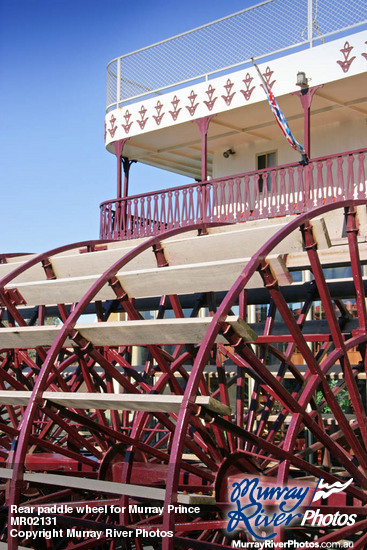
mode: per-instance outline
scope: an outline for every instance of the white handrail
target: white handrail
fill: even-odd
[[[186,85],[191,82],[209,80],[219,73],[231,72],[234,68],[249,65],[253,55],[259,60],[272,56],[277,56],[298,48],[312,47],[344,32],[367,28],[367,12],[366,3],[356,0],[266,0],[260,3],[215,21],[118,57],[109,62],[107,66],[107,110],[125,105],[141,98],[148,98]]]

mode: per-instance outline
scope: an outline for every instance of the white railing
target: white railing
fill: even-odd
[[[315,46],[346,31],[361,30],[367,26],[367,3],[363,0],[265,0],[265,1],[229,16],[112,60],[107,67],[107,111],[132,102],[140,98],[149,98],[188,84],[209,79],[234,69],[248,66],[251,62],[251,55],[259,60],[272,56],[280,55],[295,49]]]

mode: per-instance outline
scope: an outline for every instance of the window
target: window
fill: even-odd
[[[265,153],[257,155],[257,170],[264,170],[276,166],[276,151]],[[261,192],[263,188],[263,181],[265,177],[267,181],[267,188],[269,192],[271,188],[271,177],[269,172],[267,175],[260,175],[259,180],[259,191]]]

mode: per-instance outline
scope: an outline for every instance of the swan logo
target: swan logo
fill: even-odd
[[[324,526],[340,527],[348,525],[349,526],[354,525],[358,514],[341,514],[339,511],[334,514],[322,514],[320,508],[317,509],[307,510],[302,518],[301,525],[309,523],[313,526],[326,527]],[[323,478],[320,478],[313,495],[311,502],[312,503],[316,502],[322,499],[328,499],[331,495],[343,492],[350,486],[353,481],[353,478],[344,483],[337,481],[331,484],[326,483]]]
[[[326,499],[334,493],[338,493],[343,491],[353,482],[353,478],[352,478],[344,484],[338,481],[332,484],[325,483],[324,478],[320,478],[312,499],[312,503],[321,499]]]

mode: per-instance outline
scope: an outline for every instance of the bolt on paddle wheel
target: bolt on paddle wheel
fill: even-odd
[[[343,542],[361,550],[367,543],[367,489],[366,356],[367,320],[363,271],[367,261],[366,232],[366,206],[361,200],[328,205],[307,214],[270,223],[220,228],[202,225],[179,230],[138,243],[79,243],[32,258],[13,270],[5,263],[0,288],[2,312],[0,334],[1,364],[0,417],[3,502],[0,540],[10,548],[167,550],[231,548],[233,538],[244,543],[273,535],[276,542],[294,539],[310,548],[314,542]],[[355,516],[354,524],[320,525],[308,521],[291,525],[261,522],[250,530],[240,521],[237,530],[228,533],[231,487],[245,478],[273,486],[308,487],[311,495],[321,477],[329,484],[350,482],[343,491],[317,503],[303,503],[302,514],[308,509],[323,515]],[[50,537],[38,538],[40,527],[14,528],[15,506],[25,507],[35,515],[55,518]]]

